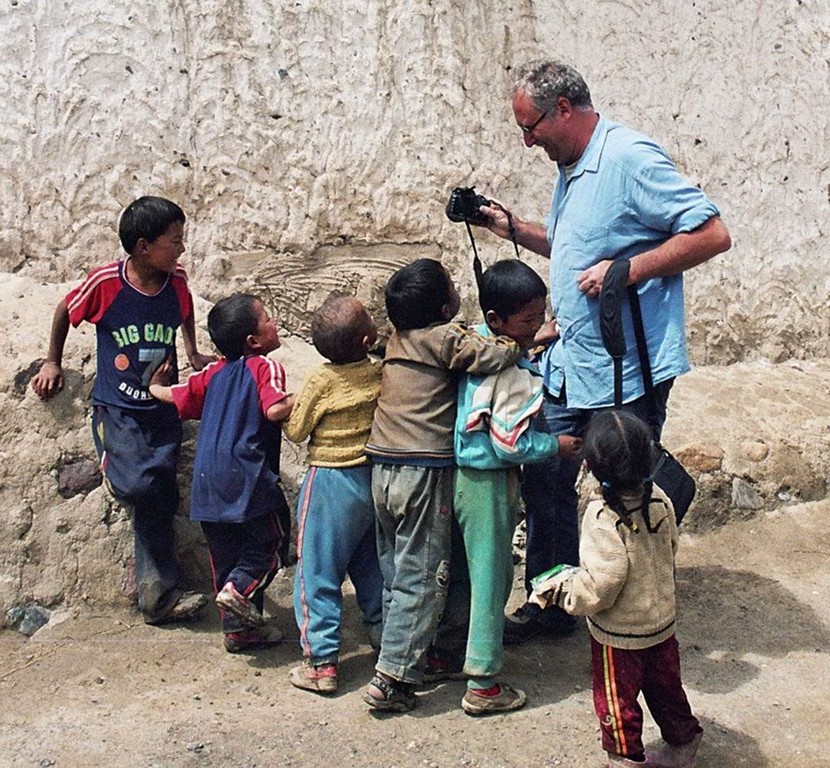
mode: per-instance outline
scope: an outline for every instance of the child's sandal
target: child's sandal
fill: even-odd
[[[375,675],[370,682],[368,687],[363,696],[364,701],[374,708],[382,711],[405,712],[411,711],[416,705],[417,699],[408,684],[395,681],[388,681],[379,675]],[[369,692],[374,687],[382,696],[378,697]]]

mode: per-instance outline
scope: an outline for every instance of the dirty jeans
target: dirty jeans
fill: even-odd
[[[372,490],[376,517],[378,556],[384,582],[383,629],[380,652],[376,666],[377,671],[399,681],[418,684],[423,680],[422,664],[444,610],[449,578],[450,530],[454,467],[425,467],[375,463],[372,472]]]

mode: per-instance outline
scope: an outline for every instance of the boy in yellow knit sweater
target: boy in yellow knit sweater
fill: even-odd
[[[328,694],[336,690],[342,603],[341,586],[347,574],[351,578],[373,647],[380,644],[383,582],[376,553],[375,520],[371,489],[371,466],[364,452],[380,390],[381,366],[366,355],[377,338],[376,326],[360,301],[350,296],[334,293],[318,309],[312,319],[312,340],[317,351],[330,361],[314,371],[304,384],[283,432],[291,440],[298,443],[308,438],[308,469],[302,483],[298,504],[298,531],[294,605],[305,662],[291,671],[289,679],[295,687]]]

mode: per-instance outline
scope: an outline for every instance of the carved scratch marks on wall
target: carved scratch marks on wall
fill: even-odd
[[[418,258],[424,257],[440,259],[439,249],[435,245],[415,244],[378,244],[374,245],[322,246],[309,256],[286,254],[266,255],[251,271],[250,277],[257,290],[270,304],[280,324],[292,332],[308,337],[311,314],[333,290],[342,291],[358,296],[380,325],[385,318],[384,293],[386,281],[393,272]]]

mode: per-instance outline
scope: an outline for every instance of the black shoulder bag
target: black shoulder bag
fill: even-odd
[[[604,345],[614,362],[614,401],[617,408],[622,407],[622,364],[626,349],[622,320],[622,300],[624,291],[628,294],[629,302],[646,396],[654,397],[653,381],[637,289],[635,285],[627,286],[630,264],[627,259],[618,259],[611,264],[603,280],[603,286],[600,298],[600,329]],[[655,443],[655,462],[652,468],[651,480],[661,488],[673,503],[677,524],[681,522],[689,508],[696,492],[695,481],[675,457],[659,443]]]

